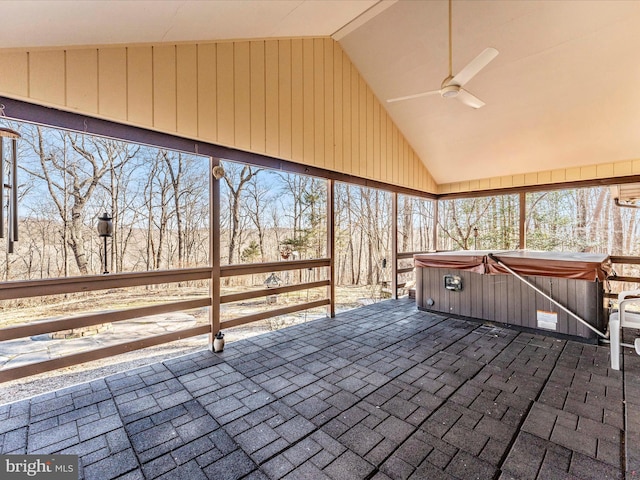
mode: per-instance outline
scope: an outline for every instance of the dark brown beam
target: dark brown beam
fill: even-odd
[[[55,320],[45,321],[9,327],[0,329],[0,341],[5,341],[53,332],[73,329],[114,322],[178,311],[182,311],[209,306],[212,301],[208,298],[183,301],[116,311],[91,314]]]
[[[430,193],[324,169],[239,150],[114,122],[5,97],[0,97],[0,103],[5,106],[5,115],[9,118],[118,139],[157,147],[183,151],[189,153],[227,159],[289,172],[329,179],[370,188],[375,188],[422,198],[441,199],[468,198],[508,194],[600,186],[640,182],[640,175],[634,175],[586,180],[542,184],[533,186],[508,187],[489,190],[476,190],[464,192],[441,194]]]
[[[520,192],[519,195],[519,249],[526,249],[526,192]]]
[[[250,264],[239,264],[220,266],[221,277],[225,277],[263,273],[311,268],[330,267],[330,259],[325,258],[323,259],[302,260],[284,261],[270,262]]]
[[[86,352],[64,356],[59,358],[8,369],[0,371],[0,383],[71,366],[113,356],[148,347],[166,343],[207,333],[210,331],[210,325],[208,324],[165,334],[148,337],[142,339],[101,348],[96,349]]]
[[[9,118],[91,134],[113,138],[157,147],[183,151],[189,153],[230,160],[287,172],[324,178],[369,188],[381,189],[423,198],[437,198],[435,194],[351,175],[317,167],[309,166],[260,154],[252,153],[208,143],[109,121],[75,113],[0,96],[0,103],[5,106],[5,115]]]
[[[249,291],[240,293],[223,295],[220,298],[220,303],[223,304],[246,300],[285,293],[320,287],[325,287],[330,285],[330,281],[328,280],[319,281],[299,284],[280,287],[262,289],[253,291]]]
[[[425,252],[403,252],[397,254],[398,259],[413,259],[413,256],[418,254],[427,253]]]
[[[330,299],[324,299],[315,301],[299,304],[283,308],[266,311],[225,321],[221,323],[221,328],[230,328],[278,316],[327,305],[330,303]]]
[[[209,289],[212,303],[209,313],[210,327],[211,329],[209,337],[209,348],[213,351],[214,336],[220,331],[221,262],[220,258],[221,214],[221,193],[220,185],[221,179],[215,179],[210,172],[210,193],[211,197],[210,204],[210,244],[209,251],[211,270]],[[219,166],[219,159],[211,157],[210,162],[211,172],[214,167]]]
[[[364,187],[380,189],[421,198],[440,199],[468,198],[508,194],[600,186],[640,182],[640,175],[636,175],[544,184],[529,186],[508,187],[489,190],[475,190],[466,192],[435,194],[320,168],[300,164],[267,156],[234,149],[123,124],[9,98],[0,96],[0,101],[5,107],[5,113],[8,118],[113,138],[157,147],[183,151],[189,153],[227,159],[284,171],[334,180]]]
[[[397,275],[409,273],[413,271],[414,269],[414,267],[409,267],[405,268],[401,268],[397,269]]]
[[[623,282],[636,283],[640,283],[640,277],[624,276],[612,276],[607,278],[608,281]]]
[[[398,194],[392,191],[392,221],[391,225],[392,229],[391,236],[391,253],[392,257],[391,262],[391,266],[392,270],[391,275],[391,294],[393,299],[398,299],[398,241]]]
[[[334,318],[336,309],[335,300],[335,285],[336,281],[335,268],[335,205],[335,188],[334,181],[330,179],[327,182],[327,206],[326,211],[327,218],[326,222],[327,224],[327,256],[330,260],[329,271],[329,283],[328,294],[330,302],[328,309],[329,318]]]
[[[610,261],[615,264],[640,264],[640,256],[610,256]]]
[[[618,294],[616,293],[609,293],[605,292],[604,294],[604,298],[617,300],[618,298]],[[632,295],[628,295],[624,297],[627,298],[639,298],[640,296]]]
[[[17,299],[31,297],[93,291],[106,289],[121,288],[208,279],[212,273],[210,267],[142,272],[132,272],[102,275],[92,275],[39,280],[31,280],[4,282],[0,282],[0,300]]]

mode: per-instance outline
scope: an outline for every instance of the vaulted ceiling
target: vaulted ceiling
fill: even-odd
[[[4,22],[0,32],[0,48],[148,43],[282,37],[333,36],[342,46],[439,184],[443,183],[605,163],[640,159],[640,2],[609,0],[454,0],[452,4],[452,68],[454,74],[488,46],[498,49],[499,55],[464,86],[487,104],[478,110],[454,100],[434,95],[388,104],[385,99],[437,89],[448,74],[448,2],[441,0],[213,0],[116,1],[6,0],[0,4]]]

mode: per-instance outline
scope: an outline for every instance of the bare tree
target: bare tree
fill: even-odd
[[[180,192],[182,207],[184,211],[184,224],[183,228],[184,242],[184,261],[191,264],[200,264],[207,261],[208,257],[209,243],[209,177],[201,175],[198,168],[193,168],[195,162],[186,162],[185,172],[183,176],[183,187]]]
[[[176,165],[174,165],[173,159],[165,149],[160,153],[167,169],[171,186],[173,191],[174,214],[176,219],[178,251],[178,267],[181,268],[184,266],[184,248],[183,221],[181,203],[181,182],[184,168],[183,163],[183,155],[178,152]]]
[[[262,262],[265,262],[265,233],[264,216],[266,204],[270,199],[268,194],[269,192],[261,183],[258,175],[254,175],[250,181],[247,188],[248,206],[247,213],[257,230],[259,252]]]
[[[440,218],[438,220],[440,231],[446,240],[451,241],[461,249],[466,250],[470,249],[470,239],[473,234],[473,229],[481,220],[492,205],[495,200],[494,198],[475,198],[471,199],[467,199],[444,201],[440,202],[441,208]]]
[[[411,247],[411,241],[413,237],[413,200],[409,197],[405,196],[403,197],[402,214],[402,225],[401,232],[402,238],[401,247],[401,251],[404,252],[410,251]]]
[[[138,157],[141,151],[141,147],[123,142],[119,142],[102,139],[97,139],[101,147],[98,151],[101,157],[105,158],[109,166],[109,184],[105,188],[107,197],[103,210],[111,213],[113,225],[113,247],[110,254],[110,263],[114,272],[125,271],[124,260],[129,242],[134,233],[134,227],[138,214],[134,201],[136,191],[130,196],[130,186],[136,171],[141,167],[139,163],[133,163],[134,159]],[[124,168],[127,164],[132,168]]]
[[[79,272],[84,275],[88,273],[88,263],[86,254],[83,219],[86,207],[102,178],[111,166],[109,158],[105,158],[99,153],[101,145],[105,140],[67,132],[58,132],[59,142],[47,144],[41,127],[37,126],[32,137],[26,137],[39,159],[40,169],[25,169],[33,176],[45,181],[50,195],[64,224],[63,241],[71,248]],[[71,155],[68,144],[77,155]]]
[[[240,215],[243,198],[242,194],[252,177],[262,170],[253,168],[249,165],[225,164],[225,173],[224,178],[230,193],[229,197],[231,214],[231,225],[230,240],[228,249],[229,255],[229,264],[234,263],[236,251],[239,245],[238,238],[240,233],[241,221],[241,215]]]

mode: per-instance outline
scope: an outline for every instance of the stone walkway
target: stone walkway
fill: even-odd
[[[80,455],[81,478],[90,479],[302,479],[500,479],[636,479],[640,471],[640,363],[637,357],[625,357],[625,374],[608,369],[608,348],[555,339],[416,311],[413,302],[400,300],[385,302],[316,321],[228,344],[223,354],[201,352],[0,407],[0,453],[63,453]]]
[[[196,326],[197,322],[193,315],[179,312],[143,317],[111,324],[102,332],[76,338],[58,339],[53,339],[47,334],[0,342],[0,370],[22,366],[27,364],[45,361],[67,355],[104,347],[151,336],[150,332],[161,333],[167,333]]]

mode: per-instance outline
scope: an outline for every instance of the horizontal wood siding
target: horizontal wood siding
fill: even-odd
[[[562,184],[568,182],[580,182],[593,181],[615,177],[635,176],[640,175],[640,159],[636,159],[609,163],[557,169],[549,171],[531,172],[524,174],[511,175],[466,181],[439,184],[437,188],[439,194],[451,194],[475,191],[497,190],[521,187],[534,187],[538,185],[545,185]]]
[[[357,176],[433,193],[437,191],[436,183],[338,43],[329,38],[304,38],[229,42],[81,48],[24,51],[0,50],[3,72],[0,76],[0,94],[24,100],[213,143]]]

